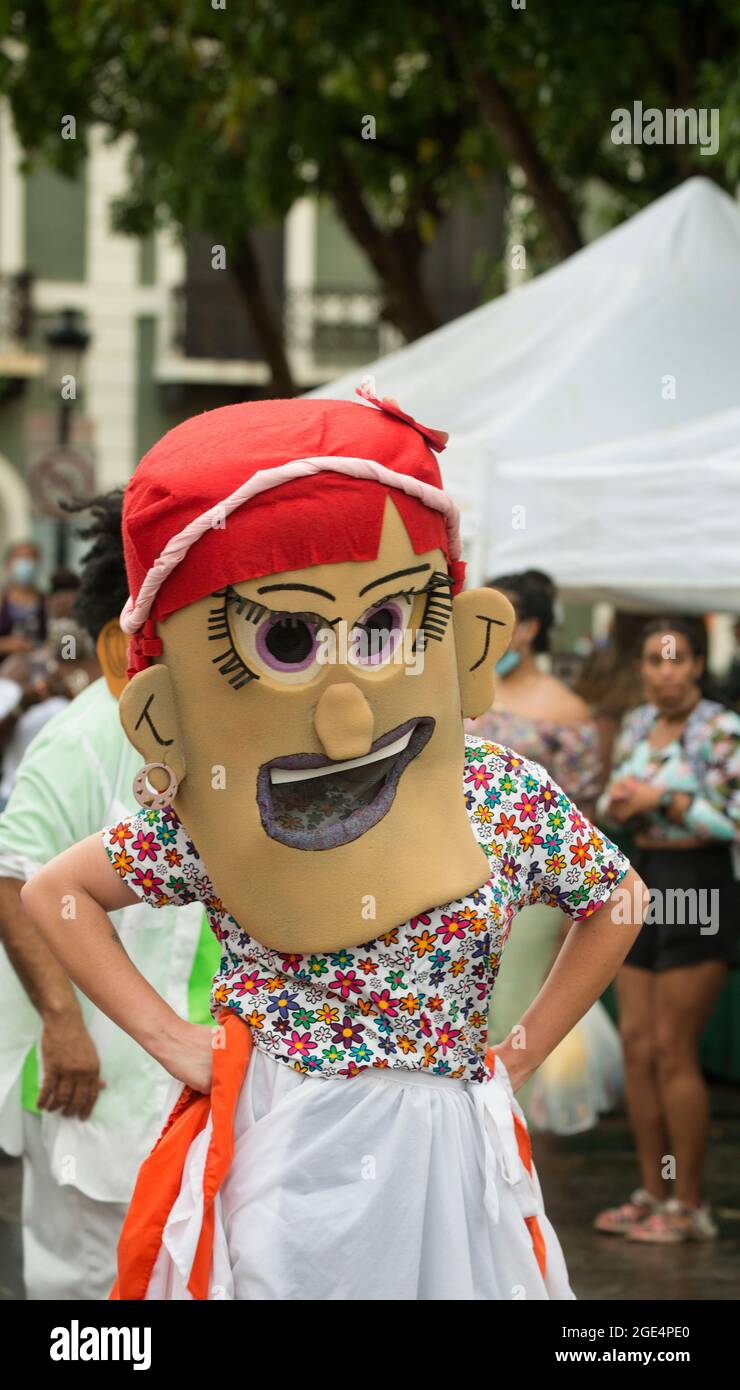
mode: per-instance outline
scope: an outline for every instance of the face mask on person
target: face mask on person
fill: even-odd
[[[24,556],[18,556],[11,562],[9,573],[12,581],[25,587],[35,584],[37,577],[37,563],[34,559]]]
[[[496,674],[501,677],[505,677],[516,669],[521,659],[521,653],[515,649],[511,648],[504,653],[496,664]]]

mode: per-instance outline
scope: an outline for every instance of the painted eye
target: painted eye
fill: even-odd
[[[297,616],[270,616],[258,625],[256,632],[256,649],[266,666],[275,671],[303,671],[314,662],[317,648],[316,625],[308,620]]]
[[[369,608],[357,622],[350,635],[349,658],[352,663],[367,668],[382,666],[392,660],[403,638],[413,606],[413,598],[400,596]]]
[[[247,668],[258,677],[272,676],[284,683],[304,683],[312,679],[317,672],[320,640],[319,623],[309,614],[296,614],[271,612],[258,603],[247,599],[241,600],[238,595],[229,605],[228,628],[234,649]]]

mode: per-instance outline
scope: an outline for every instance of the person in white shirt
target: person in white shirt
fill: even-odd
[[[0,826],[0,1000],[0,1148],[23,1156],[23,1246],[25,1286],[29,1299],[106,1299],[115,1277],[117,1239],[139,1167],[167,1114],[172,1078],[73,987],[20,903],[20,889],[35,870],[77,839],[134,810],[132,782],[141,762],[120,727],[116,700],[125,682],[125,641],[116,620],[126,592],[120,525],[121,493],[95,500],[77,612],[96,643],[104,674],[43,727],[25,755]],[[139,905],[116,914],[118,935],[133,961],[183,1018],[206,1023],[215,947],[200,908],[158,911]]]

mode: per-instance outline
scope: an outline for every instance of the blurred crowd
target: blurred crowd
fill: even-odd
[[[76,607],[81,577],[69,568],[57,568],[50,576],[47,588],[42,587],[40,552],[34,542],[26,540],[13,543],[5,553],[4,584],[0,601],[0,747],[3,771],[0,780],[0,810],[6,805],[25,750],[44,724],[102,673],[93,638],[77,616]]]

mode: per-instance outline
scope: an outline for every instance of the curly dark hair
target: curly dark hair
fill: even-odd
[[[123,489],[118,489],[87,499],[79,499],[66,505],[65,510],[71,513],[91,512],[90,522],[77,532],[81,537],[92,542],[82,558],[81,569],[81,580],[75,604],[76,616],[95,642],[108,621],[119,616],[128,595],[122,536],[122,519]]]

